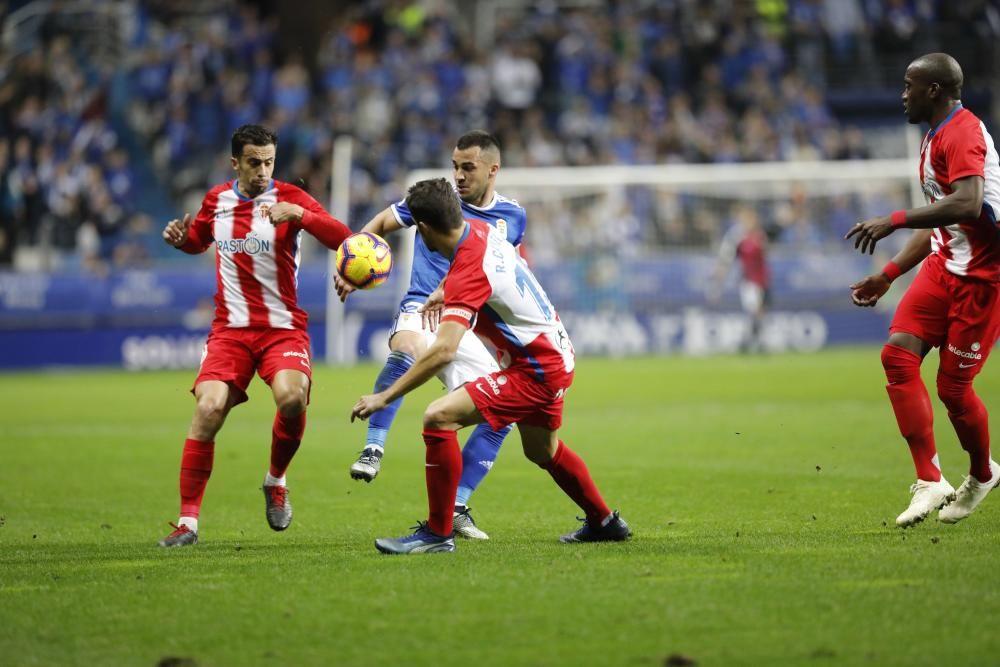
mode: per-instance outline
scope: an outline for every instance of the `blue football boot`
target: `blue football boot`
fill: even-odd
[[[425,522],[419,522],[413,534],[399,538],[380,538],[375,540],[375,546],[381,552],[386,554],[403,555],[425,553],[450,552],[455,551],[455,544],[453,534],[449,536],[440,536],[430,530]]]

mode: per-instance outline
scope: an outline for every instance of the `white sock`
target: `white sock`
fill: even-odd
[[[365,449],[369,449],[376,450],[380,454],[384,454],[384,447],[377,443],[370,443],[372,442],[366,444]]]
[[[197,533],[198,529],[198,519],[193,517],[181,516],[178,521],[178,526],[185,526],[189,528],[193,532]]]
[[[287,476],[283,475],[279,478],[272,476],[268,470],[268,472],[265,477],[264,486],[286,486],[286,477]]]

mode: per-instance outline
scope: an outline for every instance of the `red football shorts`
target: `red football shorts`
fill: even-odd
[[[278,370],[295,370],[305,373],[311,382],[311,365],[310,340],[306,331],[268,328],[225,328],[212,329],[208,337],[199,372],[194,384],[196,386],[203,381],[216,380],[229,384],[238,404],[247,401],[246,389],[256,372],[269,386]]]
[[[565,392],[572,385],[573,373],[568,373],[543,384],[535,380],[535,369],[513,366],[479,378],[464,385],[476,407],[493,430],[499,430],[515,422],[555,431],[561,426]]]
[[[939,261],[926,261],[897,307],[889,332],[909,333],[940,349],[940,372],[960,377],[973,377],[979,373],[1000,335],[1000,284],[964,279],[945,270]]]

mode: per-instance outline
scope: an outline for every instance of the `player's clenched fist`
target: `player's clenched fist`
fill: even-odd
[[[304,208],[293,203],[287,202],[278,202],[267,208],[266,215],[275,226],[288,222],[295,222],[301,220],[304,213]]]
[[[163,234],[163,238],[165,242],[175,247],[179,247],[183,245],[187,239],[188,233],[191,223],[191,218],[190,214],[185,214],[183,220],[174,219],[169,222],[164,229]]]

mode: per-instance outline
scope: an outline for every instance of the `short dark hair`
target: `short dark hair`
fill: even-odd
[[[456,143],[456,147],[460,150],[464,150],[476,146],[480,147],[482,150],[493,149],[500,153],[500,143],[494,135],[484,130],[476,129],[468,132],[459,137]]]
[[[458,197],[450,183],[444,177],[419,181],[409,188],[406,198],[406,204],[415,220],[425,224],[439,232],[444,232],[461,227],[465,223]]]
[[[232,136],[231,143],[232,156],[238,158],[242,155],[244,145],[261,146],[274,145],[276,148],[278,143],[278,137],[275,132],[263,126],[255,124],[246,124],[239,127]]]

